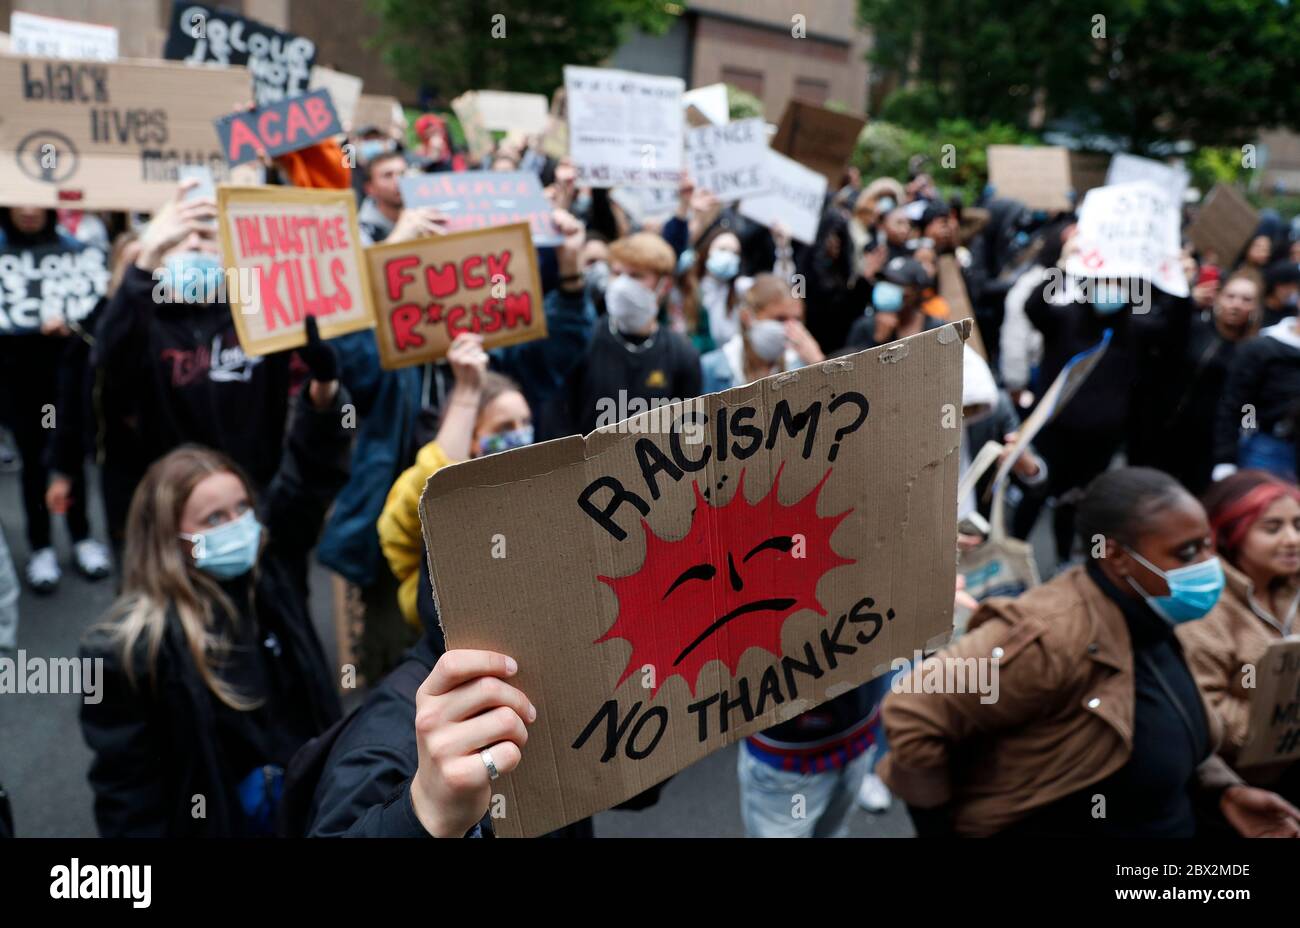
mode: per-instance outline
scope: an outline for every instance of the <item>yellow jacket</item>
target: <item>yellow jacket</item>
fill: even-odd
[[[453,462],[435,441],[431,441],[419,451],[415,463],[400,475],[391,488],[377,525],[381,549],[399,585],[397,597],[400,611],[407,622],[419,628],[420,622],[417,607],[420,559],[425,555],[419,516],[419,502],[425,483],[431,475]]]

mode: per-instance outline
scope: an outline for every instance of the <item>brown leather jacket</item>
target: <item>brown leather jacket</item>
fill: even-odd
[[[1250,579],[1225,561],[1226,586],[1218,604],[1205,618],[1179,625],[1177,633],[1198,687],[1223,720],[1225,731],[1219,753],[1232,765],[1246,738],[1250,707],[1250,692],[1244,686],[1243,665],[1258,663],[1270,643],[1284,637],[1281,623],[1252,599]],[[1259,785],[1273,783],[1288,764],[1251,768],[1242,774],[1247,781]],[[1300,586],[1294,578],[1279,594],[1279,600],[1290,603],[1300,594]],[[1292,633],[1300,631],[1293,619]]]
[[[994,598],[984,603],[971,619],[966,634],[935,657],[998,659],[997,701],[982,704],[979,693],[889,693],[882,706],[890,748],[878,772],[897,796],[922,809],[949,803],[955,832],[969,837],[995,834],[1034,810],[1103,779],[1126,764],[1131,754],[1135,705],[1133,654],[1126,622],[1118,608],[1079,566],[1014,599]],[[1223,762],[1212,755],[1197,771],[1201,786],[1212,790],[1241,782]],[[1207,703],[1211,745],[1218,745],[1223,728]]]

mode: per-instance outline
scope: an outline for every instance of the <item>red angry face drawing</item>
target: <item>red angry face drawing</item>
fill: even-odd
[[[694,695],[698,673],[708,661],[722,660],[734,676],[741,655],[754,646],[780,657],[781,631],[786,618],[806,608],[827,615],[815,592],[819,581],[832,568],[855,562],[833,552],[829,539],[838,525],[852,510],[828,517],[817,516],[817,500],[830,472],[801,500],[787,507],[778,501],[779,469],[769,493],[752,505],[745,499],[743,470],[728,504],[712,507],[694,484],[695,504],[689,534],[676,542],[657,538],[642,519],[646,548],[645,562],[636,573],[621,578],[597,577],[615,591],[619,607],[616,622],[596,643],[620,637],[632,644],[632,653],[618,685],[647,664],[654,668],[652,694],[672,675],[682,676]]]

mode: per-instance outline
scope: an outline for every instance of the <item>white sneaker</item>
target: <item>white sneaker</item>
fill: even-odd
[[[74,544],[74,558],[79,571],[88,579],[97,580],[108,576],[111,572],[111,562],[107,548],[99,542],[93,539],[85,539]]]
[[[882,813],[888,810],[892,803],[892,795],[888,788],[878,776],[873,773],[868,773],[864,778],[859,789],[857,797],[858,804],[868,811],[874,813]]]
[[[26,580],[36,593],[52,593],[57,587],[61,579],[61,572],[55,551],[52,547],[47,547],[38,550],[32,554],[26,566]]]

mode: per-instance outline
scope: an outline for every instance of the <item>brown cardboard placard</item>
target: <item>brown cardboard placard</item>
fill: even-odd
[[[255,356],[302,346],[307,340],[302,320],[308,315],[316,316],[321,336],[327,339],[374,326],[367,272],[356,217],[355,197],[350,190],[314,189],[275,186],[235,187],[222,185],[217,190],[219,232],[226,275],[232,282],[229,301],[240,344],[246,354]]]
[[[140,211],[155,211],[175,193],[179,165],[207,164],[219,181],[229,175],[213,123],[248,95],[249,76],[243,67],[220,69],[151,62],[95,62],[0,56],[0,99],[4,100],[4,117],[0,121],[0,204]]]
[[[485,125],[477,104],[477,94],[471,90],[452,100],[451,106],[461,126],[467,145],[471,161],[477,164],[492,154],[495,146],[492,134]]]
[[[443,468],[428,481],[420,504],[431,579],[448,648],[488,648],[516,657],[520,671],[512,680],[539,709],[519,768],[492,785],[502,799],[493,827],[502,836],[535,836],[617,804],[727,744],[810,709],[886,672],[892,659],[941,644],[951,632],[959,429],[942,427],[941,408],[960,405],[964,321],[864,352],[780,374],[729,391],[659,407],[582,437],[574,436]]]
[[[1105,186],[1107,182],[1107,175],[1112,159],[1111,154],[1105,152],[1083,151],[1071,151],[1069,157],[1072,183],[1077,203],[1081,203],[1087,192],[1096,187]]]
[[[974,321],[974,314],[959,262],[954,255],[941,255],[938,259],[938,293],[948,304],[950,312],[949,320],[972,319],[972,331],[969,341],[972,348],[987,361],[988,357],[978,326]]]
[[[544,154],[557,160],[568,156],[568,134],[567,113],[564,87],[557,88],[552,97],[547,127],[541,139],[540,147]]]
[[[483,125],[486,129],[507,132],[519,132],[529,135],[538,134],[546,130],[549,106],[544,94],[509,92],[490,90],[474,91],[475,100]]]
[[[1255,666],[1255,686],[1250,695],[1250,710],[1247,739],[1237,757],[1237,767],[1244,767],[1300,760],[1300,640],[1292,638],[1273,641]]]
[[[315,64],[312,69],[310,83],[310,90],[323,89],[328,90],[345,132],[350,131],[353,125],[353,117],[361,96],[364,84],[362,78]]]
[[[1051,211],[1068,211],[1072,205],[1070,194],[1074,187],[1069,150],[1061,146],[991,145],[987,149],[988,183],[993,186],[996,197],[1020,201],[1030,208]]]
[[[772,149],[824,175],[832,189],[838,189],[845,167],[855,148],[859,134],[866,123],[865,118],[851,114],[836,112],[801,100],[791,100],[787,105],[778,129],[770,144]]]
[[[480,332],[485,350],[545,337],[547,332],[540,277],[529,224],[525,222],[401,242],[375,245],[366,249],[377,323],[376,334],[383,368],[392,369],[444,358],[452,340],[462,332]]]
[[[366,127],[376,127],[385,134],[389,133],[393,126],[401,121],[396,116],[401,110],[401,105],[397,98],[391,96],[373,95],[361,93],[357,98],[352,117],[352,127],[354,131]]]
[[[1187,236],[1205,257],[1213,256],[1221,267],[1230,267],[1236,261],[1258,228],[1259,217],[1257,212],[1234,186],[1220,183],[1215,185],[1201,204],[1187,232]]]

